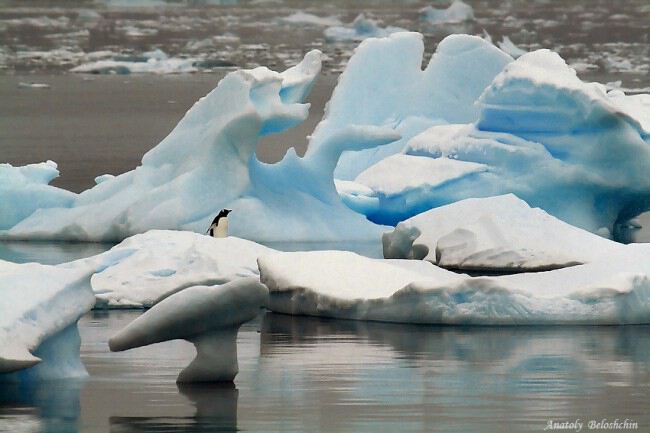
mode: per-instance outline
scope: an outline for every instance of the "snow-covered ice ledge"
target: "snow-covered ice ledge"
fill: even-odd
[[[443,270],[426,261],[375,260],[343,252],[316,252],[280,253],[258,259],[262,281],[270,290],[270,309],[281,313],[311,315],[347,319],[426,324],[521,325],[536,324],[650,324],[650,247],[646,245],[628,245],[622,250],[591,263],[552,271],[495,277],[472,277]]]
[[[94,306],[95,299],[90,283],[91,276],[129,255],[132,251],[117,251],[56,266],[43,265],[35,263],[17,264],[0,260],[0,294],[2,298],[0,305],[0,381],[21,381],[81,377],[86,376],[86,371],[79,358],[80,340],[77,328],[77,320]]]

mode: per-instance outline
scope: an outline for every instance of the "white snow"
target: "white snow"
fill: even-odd
[[[472,7],[460,0],[454,0],[448,8],[444,9],[437,9],[431,6],[428,6],[420,10],[424,20],[431,24],[461,23],[474,20],[474,12]]]
[[[258,276],[256,261],[259,256],[273,252],[274,250],[247,240],[234,237],[214,238],[206,235],[189,232],[162,230],[154,230],[128,238],[111,249],[111,253],[124,252],[131,252],[122,260],[92,277],[92,285],[97,301],[97,308],[145,308],[150,307],[167,297],[188,287],[202,285],[221,285],[241,278]]]
[[[373,263],[368,259],[351,257],[349,253],[327,252],[297,253],[281,253],[281,256],[267,256],[259,259],[261,279],[270,289],[270,309],[279,312],[349,319],[428,324],[468,324],[485,325],[544,324],[615,324],[650,323],[650,250],[647,245],[629,245],[603,259],[587,264],[545,272],[529,273],[498,277],[471,277],[446,271],[431,265],[437,271],[416,272],[400,269],[380,260]]]
[[[463,200],[427,211],[399,223],[394,231],[383,234],[384,258],[399,258],[424,259],[443,267],[470,270],[507,271],[522,271],[559,268],[592,262],[606,257],[621,249],[622,245],[565,223],[537,208],[532,208],[512,194],[501,196]]]
[[[253,319],[268,302],[268,289],[255,278],[242,278],[226,284],[215,286],[196,286],[188,288],[165,299],[139,317],[110,339],[109,344],[111,351],[121,351],[164,341],[182,338],[192,342],[197,350],[197,356],[178,376],[177,382],[209,382],[232,381],[238,372],[236,340],[238,330],[241,324]]]

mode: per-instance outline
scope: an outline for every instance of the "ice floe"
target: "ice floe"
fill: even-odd
[[[593,263],[544,272],[520,274],[496,277],[475,277],[449,272],[431,265],[436,271],[403,269],[386,261],[355,257],[352,253],[332,252],[284,253],[258,258],[262,282],[270,289],[269,309],[279,312],[349,319],[428,324],[512,325],[519,324],[619,324],[650,323],[650,249],[644,245],[629,245],[619,251]]]
[[[106,74],[141,74],[145,73],[160,74],[172,74],[194,72],[199,70],[196,65],[198,59],[194,58],[171,58],[165,53],[159,50],[143,53],[141,57],[119,57],[112,59],[104,59],[82,64],[71,69],[70,72],[81,73]]]
[[[384,258],[397,258],[423,259],[446,268],[500,272],[547,270],[592,262],[605,258],[624,247],[620,244],[575,227],[555,218],[538,208],[532,208],[512,194],[502,196],[463,200],[427,211],[399,223],[394,231],[383,234]]]
[[[431,6],[428,6],[420,10],[423,19],[427,22],[431,24],[459,23],[474,20],[474,12],[472,7],[460,0],[454,0],[448,8],[444,9],[438,9]]]
[[[301,11],[298,11],[288,16],[281,18],[280,21],[284,23],[291,24],[309,25],[322,26],[339,26],[343,23],[336,17],[332,16],[323,17]]]
[[[404,32],[405,29],[391,26],[381,27],[378,21],[367,17],[363,14],[359,14],[349,26],[343,26],[337,25],[326,28],[324,32],[326,40],[333,42],[338,42],[361,41],[370,38],[381,38],[397,32]]]
[[[124,259],[93,276],[92,285],[97,301],[96,308],[144,308],[151,307],[165,298],[188,287],[220,285],[242,278],[258,276],[258,271],[256,261],[259,256],[274,252],[274,250],[247,240],[234,237],[216,238],[197,233],[165,230],[153,230],[129,238],[111,249],[111,253],[129,253]]]

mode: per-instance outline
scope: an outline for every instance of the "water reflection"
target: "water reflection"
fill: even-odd
[[[33,431],[52,433],[77,432],[80,413],[80,391],[83,385],[84,380],[57,380],[38,383],[10,383],[4,382],[0,384],[0,431],[12,432]]]
[[[114,244],[101,243],[79,242],[42,242],[20,241],[0,241],[0,259],[17,263],[37,262],[43,264],[49,264],[53,265],[67,262],[99,254],[111,248]]]
[[[378,427],[377,419],[384,428],[393,423],[402,431],[497,431],[505,425],[514,431],[540,431],[547,419],[566,417],[644,418],[649,422],[641,395],[647,397],[650,380],[650,327],[436,327],[330,320],[269,314],[262,323],[261,354],[264,371],[264,394],[268,399],[272,393],[288,396],[285,405],[300,407],[300,411],[331,410],[333,416],[320,425],[321,429],[370,431]],[[279,364],[301,370],[291,374],[279,371]]]
[[[485,432],[500,431],[541,431],[549,419],[632,419],[642,426],[650,425],[646,406],[650,393],[650,326],[600,327],[477,327],[419,326],[287,316],[270,313],[242,327],[238,339],[240,371],[235,386],[175,385],[176,373],[195,355],[193,345],[183,341],[174,341],[120,353],[108,353],[106,339],[138,316],[140,311],[93,312],[81,319],[82,358],[91,376],[81,389],[78,383],[47,384],[35,387],[3,386],[0,395],[0,430],[145,432],[150,431],[403,431]]]

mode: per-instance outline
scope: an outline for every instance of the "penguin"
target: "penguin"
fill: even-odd
[[[208,235],[213,237],[220,238],[228,236],[228,221],[227,216],[233,210],[229,209],[222,209],[212,222],[207,232]]]

